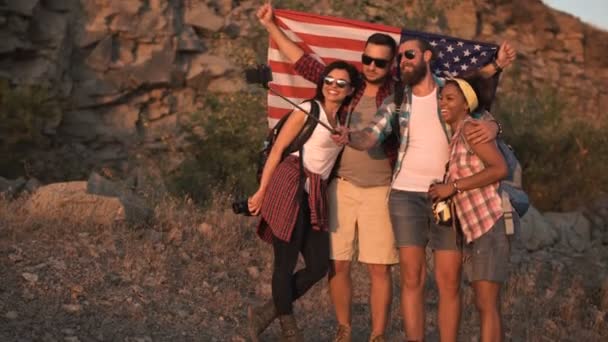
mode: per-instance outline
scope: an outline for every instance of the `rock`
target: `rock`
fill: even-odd
[[[234,69],[233,65],[223,57],[207,54],[202,54],[204,55],[199,55],[193,58],[190,63],[190,67],[186,76],[186,79],[189,80],[199,76],[204,73],[210,76],[215,77],[223,76],[229,71]]]
[[[40,0],[9,0],[6,5],[8,10],[27,17],[32,17],[34,9],[38,4]]]
[[[205,222],[204,222],[200,224],[197,229],[199,233],[205,237],[211,237],[213,234],[213,227],[209,224]]]
[[[260,272],[258,268],[254,266],[251,266],[247,268],[247,271],[251,278],[254,279],[254,280],[259,278]]]
[[[25,272],[21,274],[24,279],[31,283],[35,283],[37,282],[39,278],[37,274],[26,272]]]
[[[521,220],[521,239],[525,248],[530,251],[534,251],[551,246],[558,241],[559,236],[548,220],[531,205],[528,211]]]
[[[20,177],[14,180],[10,180],[0,177],[0,195],[8,196],[9,197],[13,197],[19,194],[19,192],[23,189],[26,184],[26,180],[24,178]]]
[[[545,218],[555,227],[560,236],[561,243],[573,249],[578,252],[583,252],[590,246],[591,238],[591,225],[589,221],[582,213],[578,212],[560,213],[551,212],[545,214]]]
[[[86,60],[86,64],[95,70],[101,72],[106,71],[109,67],[112,60],[113,38],[112,36],[108,36],[99,42],[93,50]]]
[[[185,26],[178,38],[178,43],[177,50],[185,52],[203,52],[206,50],[205,47],[200,39],[196,34],[191,26]]]
[[[44,7],[50,10],[60,12],[67,12],[73,9],[76,4],[78,3],[72,0],[43,0]]]
[[[60,220],[80,226],[88,224],[111,225],[117,220],[124,219],[123,215],[124,209],[119,199],[87,194],[86,192],[87,182],[75,181],[76,182],[54,183],[40,187],[25,203],[25,207],[31,217],[45,221],[52,220]]]
[[[61,306],[63,307],[62,308],[69,313],[76,313],[81,311],[82,307],[81,305],[77,304],[65,304]]]
[[[209,8],[204,3],[192,0],[186,0],[184,6],[184,22],[189,25],[214,32],[216,32],[220,30],[224,24],[224,19],[216,14]]]
[[[65,14],[44,10],[40,10],[36,12],[35,18],[33,18],[29,36],[32,41],[41,44],[45,44],[47,47],[56,48],[62,47],[63,43],[66,38],[68,31],[68,19]]]
[[[34,193],[41,185],[41,183],[35,178],[30,178],[25,185],[25,191],[27,191],[29,193]]]
[[[15,311],[10,311],[5,314],[5,318],[11,320],[16,320],[19,316],[17,312]]]
[[[142,198],[132,193],[123,193],[119,198],[120,202],[123,207],[125,219],[129,222],[133,224],[144,224],[149,222],[153,218],[154,212],[153,208]]]
[[[87,181],[87,193],[97,195],[113,197],[118,197],[126,190],[125,187],[117,182],[108,180],[96,172],[92,172],[89,177]]]

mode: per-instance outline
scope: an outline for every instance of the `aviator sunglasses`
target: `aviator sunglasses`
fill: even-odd
[[[397,56],[401,57],[404,57],[409,60],[413,60],[416,56],[416,51],[412,49],[408,50],[407,50],[402,53],[401,53]]]
[[[373,61],[375,65],[375,66],[379,68],[384,68],[389,64],[389,60],[376,58],[371,57],[365,54],[363,54],[361,60],[364,65],[370,65]]]
[[[326,76],[324,79],[324,84],[329,85],[327,86],[332,85],[335,83],[337,87],[342,88],[344,88],[350,84],[349,82],[343,79],[335,79],[334,77],[330,76]]]

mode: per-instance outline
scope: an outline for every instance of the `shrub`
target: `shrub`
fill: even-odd
[[[602,129],[595,128],[589,123],[568,114],[575,114],[566,110],[566,104],[558,90],[553,88],[535,89],[531,87],[524,87],[520,90],[507,93],[501,96],[496,115],[504,124],[507,141],[515,148],[524,169],[524,185],[531,196],[534,205],[543,210],[572,210],[590,200],[608,188],[608,177],[603,170],[608,163],[608,136],[602,133]]]
[[[3,175],[9,177],[15,177],[24,174],[23,163],[32,151],[45,147],[49,142],[46,132],[53,123],[57,123],[61,115],[61,102],[52,96],[47,88],[36,86],[24,86],[12,87],[7,80],[0,79],[0,152],[3,156],[0,160],[0,169]]]
[[[181,195],[186,194],[197,201],[203,203],[211,199],[210,195],[216,190],[235,193],[243,196],[251,193],[256,190],[257,182],[255,177],[257,157],[267,130],[266,115],[264,104],[265,98],[258,94],[243,92],[225,96],[208,94],[205,99],[205,112],[192,113],[188,127],[192,131],[189,138],[188,158],[174,174],[169,177],[170,189]]]

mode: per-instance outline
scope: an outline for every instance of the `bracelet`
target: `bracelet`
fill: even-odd
[[[498,129],[497,136],[502,136],[503,132],[503,127],[501,123],[495,120],[496,125],[497,123]]]
[[[499,66],[499,65],[495,59],[494,61],[493,59],[492,64],[495,68],[497,73],[499,73],[503,71],[503,68]]]
[[[455,182],[452,182],[452,187],[455,189],[456,193],[462,193],[462,191],[457,185],[457,181],[453,181]]]

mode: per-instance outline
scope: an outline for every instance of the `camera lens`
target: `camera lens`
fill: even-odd
[[[249,210],[247,200],[242,200],[244,201],[236,201],[232,203],[232,208],[234,213],[237,214],[241,214],[247,216],[251,216],[251,214]]]

